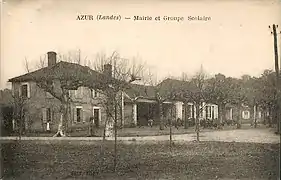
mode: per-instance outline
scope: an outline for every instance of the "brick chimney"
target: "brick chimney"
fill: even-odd
[[[52,51],[51,51],[47,53],[48,57],[48,66],[52,66],[56,64],[56,57],[57,53]]]
[[[110,64],[105,64],[104,67],[103,73],[109,77],[112,77],[112,65]]]

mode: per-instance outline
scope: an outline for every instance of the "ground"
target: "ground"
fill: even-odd
[[[174,135],[174,144],[170,152],[169,140],[169,136],[162,136],[134,137],[136,141],[126,141],[133,137],[124,137],[119,139],[124,141],[118,141],[118,161],[117,172],[113,172],[114,150],[114,141],[101,141],[92,139],[82,138],[74,140],[70,140],[71,138],[56,141],[49,138],[42,140],[31,140],[27,139],[19,141],[5,141],[1,140],[5,159],[4,164],[6,176],[13,176],[17,179],[97,179],[187,179],[277,179],[279,170],[280,139],[269,129],[255,129],[245,130],[233,130],[201,133],[201,140],[204,141],[199,143],[193,141],[195,138],[194,134]]]
[[[6,161],[4,161],[4,168],[11,171],[5,173],[7,177],[18,179],[87,179],[170,179],[270,179],[277,179],[279,148],[279,144],[238,143],[214,142],[188,142],[181,144],[175,144],[170,152],[168,142],[159,142],[155,144],[148,143],[140,144],[127,144],[119,143],[118,148],[118,161],[117,172],[113,172],[113,159],[114,146],[112,142],[97,142],[90,144],[85,144],[68,142],[52,143],[50,144],[24,141],[21,143],[4,143]]]
[[[118,136],[120,137],[124,137],[141,136],[139,137],[146,136],[169,135],[170,131],[169,127],[168,127],[163,130],[159,130],[159,126],[148,127],[146,126],[147,127],[126,128],[118,129]],[[75,137],[85,137],[89,135],[89,129],[88,125],[84,125],[82,124],[72,132],[68,134],[68,136]],[[173,134],[191,134],[195,132],[195,127],[190,127],[187,129],[182,128],[184,127],[179,127],[177,130],[174,126],[172,129]],[[203,132],[209,132],[218,131],[231,130],[236,129],[236,126],[224,126],[221,130],[208,128],[204,129],[201,126],[200,131]],[[23,136],[38,136],[49,137],[53,136],[56,132],[53,132],[49,133],[28,133]],[[100,129],[94,130],[96,131],[95,135],[100,137],[103,136],[103,128],[98,128]],[[241,129],[251,129],[254,128],[249,125],[251,124],[243,124]],[[265,127],[264,125],[260,124],[259,125],[258,129],[264,129]],[[18,134],[14,134],[14,136],[18,136]]]

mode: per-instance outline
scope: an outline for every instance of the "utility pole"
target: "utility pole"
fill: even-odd
[[[276,112],[277,128],[277,132],[279,135],[280,131],[280,106],[281,108],[280,101],[280,86],[279,69],[280,71],[279,66],[278,50],[277,41],[277,34],[276,30],[278,27],[278,25],[273,24],[272,26],[272,30],[271,34],[273,34],[274,42],[274,46],[275,62],[276,80]],[[268,27],[271,29],[271,26]]]

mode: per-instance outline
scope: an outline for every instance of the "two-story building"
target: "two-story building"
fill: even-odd
[[[46,91],[38,85],[38,81],[44,80],[51,77],[53,85],[53,92],[57,92],[61,91],[61,79],[74,79],[78,77],[85,78],[93,77],[90,82],[93,83],[98,82],[101,75],[101,73],[94,71],[87,67],[72,63],[64,62],[57,62],[56,56],[56,52],[48,52],[48,66],[32,72],[8,80],[12,83],[12,92],[15,98],[19,98],[22,99],[22,113],[24,121],[23,123],[26,130],[39,131],[46,130],[47,126],[47,122],[49,122],[51,131],[56,131],[57,129],[60,117],[60,108],[61,104],[60,100],[50,93]],[[69,122],[69,126],[73,126],[88,122],[92,116],[96,125],[99,126],[101,121],[105,117],[104,106],[103,107],[104,95],[99,89],[95,89],[88,87],[86,82],[75,90],[69,90],[70,101],[70,105],[69,109],[70,113]],[[111,65],[105,65],[104,70],[105,73],[111,73]]]
[[[68,82],[76,82],[81,84],[77,88],[69,89],[69,118],[68,126],[75,129],[81,125],[88,125],[92,116],[95,126],[104,126],[107,117],[106,108],[106,96],[99,87],[104,84],[104,77],[111,77],[112,73],[112,65],[106,64],[102,73],[93,70],[88,67],[73,63],[63,62],[57,62],[56,52],[48,52],[48,66],[20,76],[8,80],[12,83],[12,92],[14,96],[23,99],[22,106],[23,123],[26,130],[35,131],[45,131],[49,128],[55,132],[60,121],[60,110],[61,104],[60,97],[55,92],[61,93],[61,88],[63,84],[68,84]],[[130,84],[130,88],[126,88],[123,92],[118,93],[118,123],[123,126],[140,125],[147,125],[147,120],[151,118],[154,119],[155,124],[159,124],[159,108],[157,108],[157,103],[155,95],[156,91],[154,86]],[[168,79],[161,82],[160,95],[167,97],[163,102],[163,111],[164,119],[185,119],[185,117],[192,119],[196,118],[196,109],[192,102],[184,102],[180,99],[173,99],[169,98],[168,94],[180,87],[182,88],[183,81]],[[200,119],[218,119],[218,106],[214,104],[209,104],[203,103],[202,111],[199,114]],[[47,91],[48,83],[52,83],[52,91]],[[50,123],[50,128],[46,125]]]

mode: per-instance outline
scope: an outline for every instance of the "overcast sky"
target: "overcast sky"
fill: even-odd
[[[281,25],[281,7],[279,1],[262,0],[258,1],[243,0],[209,1],[167,1],[120,1],[116,2],[112,1],[68,0],[25,0],[10,0],[3,3],[2,9],[1,42],[1,77],[0,89],[8,87],[7,79],[26,73],[23,64],[25,57],[30,61],[34,61],[51,50],[62,53],[80,48],[82,55],[88,59],[94,59],[96,53],[103,52],[109,54],[116,50],[124,57],[129,58],[135,56],[142,59],[157,72],[158,77],[175,76],[180,76],[183,71],[191,75],[199,69],[201,64],[208,73],[213,74],[220,72],[228,76],[238,77],[244,74],[249,74],[255,76],[259,75],[265,69],[274,69],[273,39],[268,26],[274,23]],[[124,17],[132,17],[137,15],[142,16],[171,16],[184,17],[184,21],[179,22],[149,21],[141,21],[125,20]],[[76,20],[77,16],[82,14],[95,15],[121,15],[121,21],[80,21]],[[188,16],[207,16],[212,18],[208,21],[188,21]],[[281,35],[277,39],[281,42]]]

